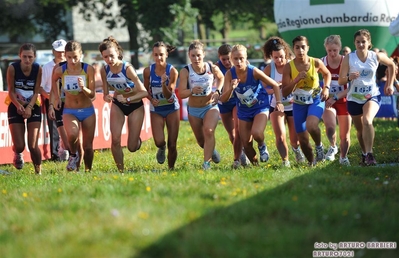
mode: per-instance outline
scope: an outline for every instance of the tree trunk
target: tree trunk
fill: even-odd
[[[223,40],[228,38],[229,30],[230,32],[230,27],[229,18],[227,14],[225,13],[223,16],[223,26],[221,30],[220,31],[220,32],[222,36],[223,41],[222,44],[224,44],[229,43],[224,41],[226,40]]]
[[[133,24],[133,22],[127,25],[130,40],[129,44],[131,53],[131,62],[136,69],[140,68],[139,67],[139,58],[138,60],[139,55],[138,50],[139,52],[139,46],[138,39],[137,41],[139,31],[136,23],[134,22]]]

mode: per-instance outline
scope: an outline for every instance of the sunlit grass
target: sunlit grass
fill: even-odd
[[[342,167],[336,162],[324,162],[313,169],[292,160],[292,168],[283,168],[274,145],[274,137],[269,123],[265,135],[271,157],[270,161],[254,168],[231,170],[233,159],[231,145],[222,125],[218,126],[216,131],[217,147],[222,156],[221,164],[212,164],[212,171],[203,171],[201,167],[203,154],[196,142],[187,122],[182,122],[178,143],[179,155],[175,171],[169,171],[166,164],[156,164],[156,148],[151,140],[144,142],[139,152],[130,154],[125,148],[125,161],[128,172],[123,176],[118,173],[111,154],[108,150],[95,151],[93,173],[70,173],[65,170],[66,163],[44,162],[42,176],[34,175],[32,164],[26,164],[23,170],[18,171],[11,166],[4,166],[0,168],[12,174],[0,176],[1,215],[0,232],[0,257],[311,257],[314,242],[365,241],[398,241],[399,213],[398,166],[372,167],[355,166],[359,160],[360,150],[353,131],[349,158],[354,167]],[[394,121],[376,121],[375,153],[378,163],[395,163],[399,153],[398,129]],[[398,257],[398,250],[357,250],[360,257]],[[327,139],[323,137],[324,146],[328,146]]]

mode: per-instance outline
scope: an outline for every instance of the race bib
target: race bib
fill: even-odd
[[[371,98],[372,96],[371,92],[372,90],[372,86],[353,86],[353,90],[351,94],[351,97],[358,100],[363,101],[364,101]]]
[[[198,94],[194,94],[193,92],[192,96],[205,96],[209,95],[212,89],[209,85],[209,83],[193,83],[192,86],[193,84],[192,88],[197,87],[198,87],[198,86],[202,88],[202,92]]]
[[[255,96],[255,94],[252,89],[248,89],[245,93],[241,94],[241,93],[236,92],[237,97],[240,101],[240,103],[245,105],[249,107],[251,107],[257,103],[258,101],[257,96]]]
[[[283,97],[281,93],[281,101],[283,105],[283,106],[287,106],[292,105],[293,99],[293,95],[291,94],[286,97]]]
[[[82,78],[83,79],[84,87],[87,87],[86,82],[86,76],[82,75],[65,75],[64,78],[64,86],[63,84],[64,91],[74,95],[77,95],[82,91],[78,85],[78,78]]]
[[[313,90],[308,91],[300,89],[296,89],[293,93],[293,99],[295,103],[303,105],[306,104],[312,104],[313,102],[313,95],[312,97]]]
[[[132,91],[132,88],[126,80],[126,78],[116,77],[114,78],[107,78],[107,81],[109,85],[115,89],[115,91],[119,93],[120,94],[124,94],[128,93]]]
[[[153,98],[158,100],[159,102],[158,106],[161,106],[173,104],[174,99],[173,98],[173,94],[169,100],[167,100],[164,96],[162,91],[162,87],[153,87],[151,88],[152,96]]]
[[[33,96],[33,92],[31,91],[27,91],[20,89],[16,88],[15,91],[18,102],[19,102],[23,105],[30,103],[30,100],[31,102]]]

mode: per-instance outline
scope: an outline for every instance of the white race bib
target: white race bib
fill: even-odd
[[[69,93],[75,95],[79,94],[82,90],[80,88],[78,82],[78,78],[82,78],[83,79],[84,87],[86,87],[86,76],[82,75],[65,75],[64,78],[64,86],[63,84],[64,91]]]
[[[30,103],[31,100],[33,96],[33,92],[32,91],[28,91],[16,88],[15,91],[17,99],[20,103],[24,105]]]
[[[158,106],[161,106],[173,104],[174,99],[173,98],[173,94],[169,100],[167,100],[164,96],[162,91],[162,87],[153,87],[151,88],[152,96],[153,98],[158,100],[159,102]]]
[[[313,90],[308,91],[300,89],[296,89],[293,93],[293,99],[295,103],[303,105],[306,104],[312,104],[313,102],[313,95],[312,97]]]
[[[107,78],[107,81],[109,85],[115,89],[115,91],[119,93],[120,94],[124,94],[128,93],[132,91],[132,89],[126,80],[126,78],[116,77],[114,78]]]
[[[192,88],[197,87],[198,87],[198,86],[202,88],[202,92],[198,94],[194,94],[193,92],[192,96],[208,96],[210,93],[212,89],[209,85],[209,83],[193,83],[193,84]]]
[[[371,98],[372,96],[372,86],[352,86],[353,88],[353,90],[351,94],[351,97],[361,101],[364,101]]]
[[[248,89],[245,93],[241,94],[237,92],[236,93],[237,97],[240,101],[243,104],[249,106],[247,107],[252,107],[254,105],[258,102],[257,95],[256,97],[252,89]]]

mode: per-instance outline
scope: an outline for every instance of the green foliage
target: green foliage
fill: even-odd
[[[376,136],[374,152],[378,162],[388,164],[378,167],[357,167],[360,150],[356,138],[355,129],[351,131],[352,144],[349,156],[352,167],[341,167],[337,161],[318,164],[314,169],[292,161],[292,168],[283,168],[274,143],[274,136],[269,123],[265,132],[266,140],[271,157],[268,163],[262,163],[259,167],[231,170],[232,158],[232,148],[224,128],[220,123],[216,130],[216,146],[222,156],[221,164],[212,164],[212,170],[204,172],[200,168],[203,155],[187,122],[182,122],[177,146],[179,155],[175,171],[168,171],[165,164],[159,165],[155,161],[156,148],[152,140],[144,142],[139,152],[131,153],[124,149],[126,166],[130,171],[123,176],[117,172],[110,151],[95,151],[93,173],[70,173],[65,171],[66,163],[44,162],[42,176],[35,176],[32,164],[26,164],[22,170],[17,170],[10,166],[1,166],[2,170],[12,174],[0,176],[0,205],[1,209],[0,238],[0,257],[204,257],[279,257],[286,258],[311,257],[315,242],[334,243],[345,241],[365,242],[372,241],[399,241],[398,204],[398,165],[390,166],[398,157],[398,129],[394,121],[375,121]],[[384,257],[398,257],[399,250],[377,250],[361,249],[355,251],[356,255],[367,258]],[[323,133],[323,144],[328,147],[327,140]],[[322,122],[319,127],[324,131]]]

